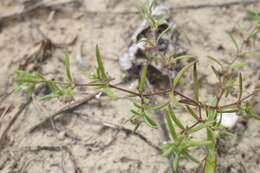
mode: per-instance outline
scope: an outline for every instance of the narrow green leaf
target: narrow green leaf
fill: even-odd
[[[20,70],[19,70],[17,71],[16,72],[16,80],[19,84],[26,83],[37,83],[44,82],[45,80],[44,78],[41,74],[37,73],[32,73]]]
[[[207,130],[207,134],[208,138],[206,138],[210,141],[212,141],[212,143],[208,145],[208,152],[207,157],[205,161],[204,173],[215,173],[216,167],[216,139],[214,133],[211,129],[208,128]]]
[[[166,113],[166,117],[167,125],[169,129],[170,133],[172,139],[175,140],[177,137],[176,129],[175,129],[172,118],[171,119],[171,114],[169,110],[167,110]]]
[[[188,133],[194,133],[201,130],[211,126],[216,122],[214,121],[208,121],[210,122],[201,123],[194,127],[188,130]]]
[[[171,118],[175,123],[178,127],[184,130],[185,128],[181,122],[176,116],[173,110],[172,109],[172,108],[169,104],[168,108]]]
[[[247,104],[244,110],[245,112],[248,116],[257,120],[260,120],[260,115],[259,115],[252,111],[249,105]]]
[[[238,100],[240,101],[242,97],[243,91],[243,80],[241,72],[239,75],[239,95]]]
[[[106,87],[101,90],[109,97],[114,100],[118,99],[117,98],[117,96],[115,94],[110,88]]]
[[[186,60],[193,59],[197,58],[193,55],[182,55],[171,59],[171,63],[173,63],[173,64],[180,60]],[[172,55],[169,57],[167,58],[170,58],[174,56],[176,54]]]
[[[211,66],[211,68],[218,79],[220,82],[221,80],[221,76],[219,71],[213,66]]]
[[[145,109],[150,110],[156,110],[154,111],[159,110],[160,110],[170,104],[168,103],[170,102],[168,102],[161,104],[162,105],[148,107],[145,107]]]
[[[239,45],[234,36],[232,32],[230,32],[229,35],[236,49],[237,53],[240,51]]]
[[[133,102],[134,106],[139,109],[143,109],[143,105],[140,104],[136,102]]]
[[[180,153],[176,153],[175,156],[173,164],[174,171],[177,172],[178,172],[179,163],[180,159]]]
[[[131,109],[130,111],[135,115],[141,117],[143,116],[143,114],[135,110]]]
[[[196,61],[195,61],[191,63],[182,68],[177,74],[174,80],[173,81],[173,87],[174,89],[177,85],[179,81],[183,75],[190,67],[194,65],[195,62],[196,64]]]
[[[145,112],[144,115],[144,121],[149,127],[154,128],[158,128],[158,126],[155,121],[150,118]]]
[[[212,141],[208,140],[205,141],[201,140],[189,140],[183,147],[183,149],[187,149],[191,147],[201,147],[206,146],[212,143]]]
[[[142,69],[141,74],[141,76],[139,80],[139,92],[142,93],[144,92],[145,88],[145,81],[147,73],[148,66],[149,65],[145,64]]]
[[[185,154],[189,160],[193,161],[195,163],[200,164],[200,161],[188,152],[185,152]]]
[[[213,121],[216,120],[217,114],[217,110],[215,109],[210,109],[209,107],[208,111],[208,115],[207,113],[208,119],[209,121]]]
[[[236,70],[240,70],[247,66],[249,63],[246,61],[239,61],[241,62],[231,64],[230,67],[231,68]]]
[[[142,16],[146,21],[152,30],[153,30],[157,29],[158,25],[158,23],[156,19],[152,16],[152,8],[153,4],[152,2],[148,4],[149,5],[140,2],[140,6],[139,4],[138,8]]]
[[[45,95],[40,98],[40,100],[44,100],[45,101],[50,100],[56,98],[57,98],[61,95],[58,93],[52,92],[52,93]]]
[[[186,107],[191,116],[196,120],[200,119],[199,118],[199,117],[187,104]]]
[[[171,92],[173,91],[169,92],[169,97],[171,101],[172,101],[175,106],[180,107],[181,105],[179,101],[177,99],[173,92]]]
[[[60,92],[62,91],[61,86],[60,86],[56,83],[53,81],[46,81],[48,87],[52,93],[53,93],[57,92],[55,93]]]
[[[99,48],[100,47],[96,46],[96,55],[98,66],[98,72],[100,76],[103,80],[108,80],[107,74],[106,74],[102,58],[100,52]]]
[[[247,12],[249,17],[250,17],[254,20],[258,21],[259,23],[260,19],[260,12],[259,12],[255,10],[250,10]]]
[[[176,148],[175,144],[169,143],[171,144],[167,144],[163,145],[162,151],[163,149],[163,155],[166,156],[167,156],[173,153],[176,149]]]
[[[167,34],[167,33],[170,29],[170,27],[167,27],[165,30],[160,33],[156,41],[157,45],[158,44],[160,39],[166,34]]]
[[[212,142],[208,145],[208,149],[210,153],[211,152],[215,154],[216,154],[216,146],[217,138],[215,132],[215,131],[210,128],[207,128],[207,140],[211,141]]]
[[[212,56],[207,56],[209,59],[216,63],[220,66],[222,70],[224,69],[223,62],[219,59]]]
[[[67,79],[71,82],[72,82],[72,77],[70,67],[70,62],[69,53],[68,49],[65,49],[64,52],[64,64],[65,66]]]
[[[194,63],[193,68],[193,87],[195,99],[197,101],[199,101],[199,83],[198,78],[197,67],[197,63]]]
[[[217,123],[216,122],[216,127],[217,127],[221,126],[222,118],[223,118],[223,114],[221,112],[219,115],[219,119]]]

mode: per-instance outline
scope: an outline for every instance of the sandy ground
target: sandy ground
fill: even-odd
[[[28,70],[37,70],[51,78],[62,79],[64,71],[63,66],[63,48],[68,47],[71,53],[72,69],[75,80],[83,83],[89,80],[85,77],[95,66],[95,47],[98,43],[105,58],[107,70],[115,78],[115,82],[120,82],[123,75],[120,71],[118,60],[120,56],[128,50],[131,35],[142,21],[136,10],[134,0],[125,1],[115,0],[82,0],[80,5],[70,4],[35,10],[30,13],[0,23],[0,81],[0,116],[8,106],[10,110],[1,118],[0,127],[1,132],[19,110],[20,106],[26,102],[25,95],[15,94],[6,98],[6,93],[10,92],[14,86],[13,80],[15,72],[19,67]],[[67,113],[55,123],[58,133],[49,125],[36,131],[32,134],[27,132],[31,127],[60,108],[64,103],[55,101],[51,102],[41,102],[37,96],[20,114],[18,118],[12,126],[0,148],[0,172],[7,173],[11,172],[44,173],[74,173],[77,166],[84,173],[165,173],[170,171],[167,159],[158,153],[153,146],[148,144],[138,137],[124,132],[105,127],[89,120],[98,120],[126,127],[132,129],[130,124],[122,124],[129,116],[130,102],[125,100],[111,102],[106,99],[91,102],[77,109],[76,112],[84,114]],[[209,74],[209,61],[205,56],[212,55],[228,61],[234,54],[234,48],[227,33],[240,26],[249,26],[245,10],[252,8],[260,9],[260,5],[238,6],[227,8],[207,8],[172,11],[172,18],[176,22],[178,29],[186,40],[185,47],[189,53],[197,55],[200,59],[200,71],[203,77],[203,84],[211,89],[201,91],[205,95],[212,94],[215,89],[214,85],[216,81],[213,76]],[[260,169],[260,122],[240,118],[239,122],[233,130],[239,135],[235,138],[227,141],[220,141],[218,173],[258,173]],[[259,82],[259,57],[249,57],[250,68],[242,69],[248,78],[248,91],[255,87],[253,81]],[[153,130],[143,125],[139,132],[150,140],[154,145],[159,146],[165,139],[161,134],[160,130]],[[170,0],[165,2],[172,7],[185,5],[220,2],[229,2],[225,1],[198,0],[194,1]],[[4,0],[0,2],[0,16],[21,5],[21,1]],[[43,42],[43,35],[39,33],[39,29],[54,45]],[[190,165],[183,164],[183,172],[189,172]],[[259,104],[254,108],[260,113]],[[81,98],[86,95],[80,94],[76,98]],[[252,99],[259,102],[259,97]],[[44,53],[42,48],[46,48]]]

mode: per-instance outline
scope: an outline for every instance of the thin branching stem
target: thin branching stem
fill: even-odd
[[[129,90],[123,88],[110,84],[108,84],[109,87],[122,91],[127,93],[135,95],[135,96],[139,96],[140,98],[141,95],[139,93]]]

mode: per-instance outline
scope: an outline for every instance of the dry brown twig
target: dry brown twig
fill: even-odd
[[[1,145],[4,140],[7,134],[8,133],[12,126],[16,121],[27,106],[31,103],[32,99],[31,98],[27,98],[25,102],[21,104],[17,109],[16,107],[16,110],[10,121],[3,130],[0,135],[0,143]]]
[[[52,118],[54,122],[55,120],[59,115],[64,113],[67,112],[72,111],[84,104],[85,104],[92,100],[96,98],[96,96],[100,93],[98,92],[93,94],[92,94],[86,97],[85,97],[82,99],[75,101],[68,105],[66,105],[54,113],[52,114],[48,117],[32,127],[29,131],[29,133],[33,133],[34,132],[40,128],[45,124],[49,122]]]
[[[88,115],[83,113],[79,113],[74,111],[73,113],[79,116],[85,117],[87,121],[85,122],[89,123],[99,125],[104,127],[107,128],[118,131],[122,131],[126,133],[127,134],[133,135],[141,139],[142,140],[157,151],[159,153],[161,153],[161,148],[156,145],[151,141],[141,134],[137,132],[119,125],[114,124],[112,123],[99,120],[93,118],[88,116]],[[111,142],[113,142],[112,139]]]
[[[1,102],[0,100],[0,105],[10,96],[14,93],[15,89],[12,89],[12,90],[1,95],[0,98]]]
[[[68,155],[74,167],[74,173],[83,173],[83,172],[79,166],[78,165],[74,156],[72,152],[68,146],[62,145],[64,146],[43,146],[27,147],[21,148],[21,150],[24,150],[26,152],[30,152],[37,153],[42,151],[59,152],[65,151]]]

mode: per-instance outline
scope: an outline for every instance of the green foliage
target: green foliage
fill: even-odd
[[[173,122],[172,115],[171,114],[171,110],[168,110],[166,114],[166,117],[167,123],[170,133],[172,139],[175,140],[177,139],[177,134],[174,123]],[[171,109],[170,106],[169,109]]]
[[[139,10],[142,16],[146,21],[149,25],[152,30],[156,30],[159,26],[166,22],[166,16],[163,16],[159,19],[154,18],[152,14],[152,9],[155,2],[154,0],[149,1],[151,2],[145,3],[141,3],[140,1]]]
[[[213,96],[207,96],[209,100],[215,98],[211,104],[202,102],[200,90],[201,84],[199,79],[198,68],[199,63],[195,55],[186,55],[175,57],[174,52],[171,56],[165,55],[161,55],[160,63],[169,66],[174,66],[182,60],[193,60],[180,70],[172,81],[172,85],[164,90],[149,91],[146,87],[146,79],[148,71],[148,64],[151,64],[150,59],[143,65],[140,75],[138,86],[135,90],[126,89],[113,84],[111,79],[106,71],[100,51],[98,46],[96,46],[96,56],[97,66],[89,84],[76,84],[71,72],[71,66],[69,53],[67,49],[64,52],[64,66],[66,74],[66,79],[62,81],[49,80],[41,74],[35,72],[17,71],[16,78],[18,84],[17,91],[25,90],[31,95],[37,88],[38,85],[48,85],[49,93],[42,97],[43,100],[70,98],[74,96],[76,87],[93,87],[113,100],[123,98],[127,98],[133,102],[133,107],[131,110],[131,118],[128,120],[135,126],[134,131],[138,130],[142,122],[149,127],[155,129],[159,128],[159,124],[151,117],[153,111],[158,111],[163,110],[166,116],[162,116],[167,124],[170,140],[162,146],[163,153],[168,156],[174,155],[173,167],[176,172],[182,159],[185,158],[198,164],[204,164],[204,173],[214,173],[216,168],[216,155],[217,139],[221,137],[220,133],[227,133],[221,125],[222,117],[222,113],[233,112],[243,112],[249,117],[260,120],[260,116],[253,112],[250,106],[244,102],[252,95],[244,96],[244,80],[241,73],[241,69],[247,65],[247,61],[235,61],[244,55],[243,45],[249,40],[255,37],[259,30],[259,27],[250,32],[249,36],[244,38],[241,44],[232,32],[230,37],[236,49],[236,59],[230,63],[225,63],[217,58],[212,56],[207,57],[215,63],[211,67],[219,81],[220,91]],[[147,5],[143,4],[140,8],[141,13],[154,32],[161,24],[165,22],[166,18],[156,19],[152,16],[153,0]],[[179,82],[190,68],[192,68],[192,81],[190,89],[193,91],[194,98],[184,94],[187,92],[178,92],[178,86]],[[185,115],[175,115],[176,109],[183,110],[185,109],[187,113],[193,120],[194,124],[187,124],[181,121],[180,117]],[[222,106],[221,101],[225,95],[227,98],[231,92],[235,91],[238,93],[238,100]],[[195,156],[192,149],[207,147],[206,159],[200,161],[196,155]],[[148,38],[143,38],[146,42],[151,44],[156,47],[160,38],[166,34],[171,29],[167,28],[158,36],[157,40],[152,40]],[[195,139],[194,134],[200,131],[207,132],[207,139]],[[254,11],[249,11],[248,14],[255,20],[259,21],[259,13]],[[154,106],[154,100],[161,95],[165,96],[163,101]],[[148,57],[153,55],[147,55]],[[238,78],[238,84],[236,83]]]
[[[139,92],[142,93],[144,92],[145,88],[145,81],[147,74],[148,65],[146,64],[145,64],[142,69],[141,73],[140,77],[141,75],[139,82]]]
[[[217,58],[212,56],[207,56],[209,59],[216,63],[220,66],[222,70],[224,69],[223,62]],[[213,65],[213,67],[214,67],[214,66]],[[215,71],[215,70],[214,69],[214,71]]]
[[[239,44],[234,36],[235,35],[231,32],[230,34],[229,32],[230,39],[231,37],[232,42],[234,45],[236,49],[237,53],[239,53],[240,49]]]
[[[245,109],[244,107],[244,111],[248,117],[253,118],[257,120],[260,120],[260,115],[257,115],[254,111],[253,113],[251,106],[250,108],[249,104],[246,104]]]
[[[209,128],[207,128],[207,130],[208,140],[212,142],[207,145],[208,151],[208,152],[205,163],[204,172],[205,173],[215,173],[216,169],[216,138],[213,130]]]
[[[107,82],[109,78],[108,77],[105,71],[105,70],[102,58],[100,52],[99,48],[100,47],[96,46],[96,57],[97,63],[98,65],[96,69],[96,74],[92,77],[95,79],[102,82]]]
[[[131,120],[135,119],[136,121],[137,119],[140,120],[140,119],[143,120],[149,127],[154,128],[158,128],[158,126],[156,122],[144,111],[144,109],[137,107],[136,108],[131,110],[132,114],[133,112],[133,117],[132,115]],[[139,121],[138,125],[137,123],[135,130],[136,128],[136,131],[139,126],[141,122],[142,121]]]
[[[18,85],[16,89],[18,91],[26,90],[30,96],[35,89],[37,84],[43,82],[45,80],[43,76],[41,74],[37,73],[30,73],[25,71],[19,70],[16,73],[16,80],[18,84]]]
[[[177,85],[179,81],[185,72],[189,70],[189,68],[193,66],[196,62],[197,61],[195,61],[191,63],[182,68],[177,74],[173,81],[173,87],[174,89]]]
[[[168,109],[169,113],[168,111],[170,118],[171,116],[171,119],[179,128],[184,130],[185,128],[183,124],[181,122],[176,116],[173,110],[169,104]]]
[[[108,87],[105,87],[100,90],[103,92],[109,97],[114,100],[118,99],[118,98],[114,92]]]
[[[248,16],[252,18],[254,20],[258,22],[260,22],[260,12],[259,12],[255,10],[249,10],[248,12]]]
[[[59,82],[50,80],[47,80],[42,74],[34,72],[31,73],[29,72],[18,70],[16,74],[16,80],[18,84],[16,91],[26,90],[30,95],[33,93],[37,86],[41,84],[45,84],[48,88],[49,89],[49,93],[41,98],[43,100],[50,100],[56,98],[60,99],[64,99],[73,97],[75,93],[74,90],[74,85],[70,69],[70,63],[69,56],[67,48],[64,52],[64,64],[66,72],[66,76],[68,81],[68,83]]]
[[[193,68],[193,89],[196,102],[197,101],[199,101],[199,83],[198,76],[197,67],[197,63],[194,63]]]

